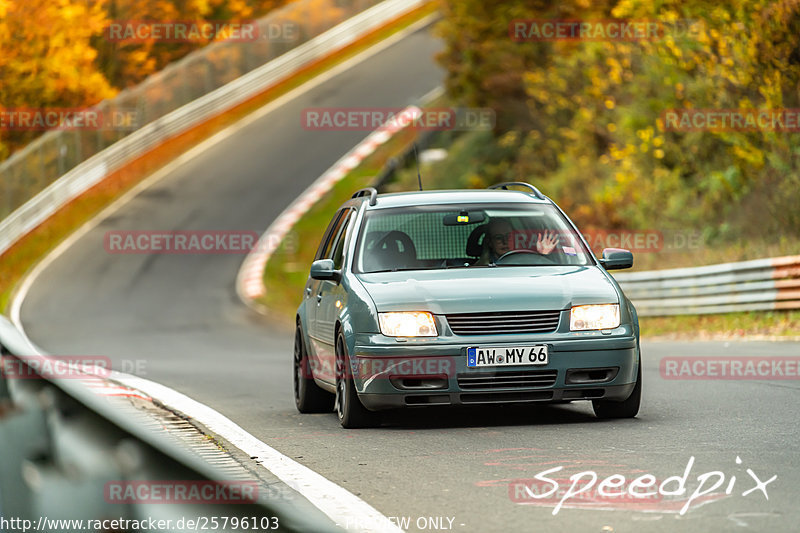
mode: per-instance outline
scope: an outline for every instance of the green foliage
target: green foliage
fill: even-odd
[[[661,114],[670,109],[775,109],[800,107],[800,6],[797,2],[672,0],[653,2],[647,0],[539,2],[518,0],[492,4],[475,0],[442,0],[444,19],[437,29],[447,45],[439,60],[448,72],[446,86],[450,97],[461,105],[494,107],[498,118],[497,127],[482,149],[486,155],[468,171],[489,183],[511,179],[534,181],[569,211],[583,228],[704,228],[710,237],[720,239],[800,233],[799,134],[768,131],[667,131]],[[515,19],[605,20],[612,19],[659,21],[665,29],[663,38],[648,40],[516,42],[508,36],[509,23]]]

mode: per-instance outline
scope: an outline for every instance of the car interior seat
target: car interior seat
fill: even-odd
[[[394,230],[387,232],[371,232],[365,237],[364,271],[377,271],[414,268],[417,264],[417,255],[416,248],[409,235],[401,231]]]
[[[480,257],[483,252],[483,239],[485,236],[488,228],[488,224],[482,224],[473,229],[468,237],[465,252],[468,257]]]

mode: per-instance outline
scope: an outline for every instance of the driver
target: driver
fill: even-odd
[[[495,263],[498,258],[511,251],[512,227],[508,220],[501,218],[497,218],[491,220],[488,224],[487,230],[483,242],[483,252],[475,265],[487,265]],[[547,231],[539,235],[536,244],[536,252],[546,255],[552,252],[558,243],[558,239],[555,233]]]

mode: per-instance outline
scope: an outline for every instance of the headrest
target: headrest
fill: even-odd
[[[480,257],[483,252],[483,243],[481,239],[486,233],[488,228],[488,224],[482,224],[473,229],[467,240],[466,251],[467,256],[474,257]]]

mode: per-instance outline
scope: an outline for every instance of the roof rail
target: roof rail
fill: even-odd
[[[369,205],[372,206],[376,204],[376,200],[378,192],[374,187],[368,187],[360,189],[353,194],[351,198],[357,198],[369,194],[370,198],[369,199]]]
[[[543,200],[547,199],[541,192],[538,188],[528,183],[524,182],[502,182],[504,183],[495,184],[488,187],[488,189],[497,189],[508,190],[509,186],[518,186],[527,187],[538,198]]]

